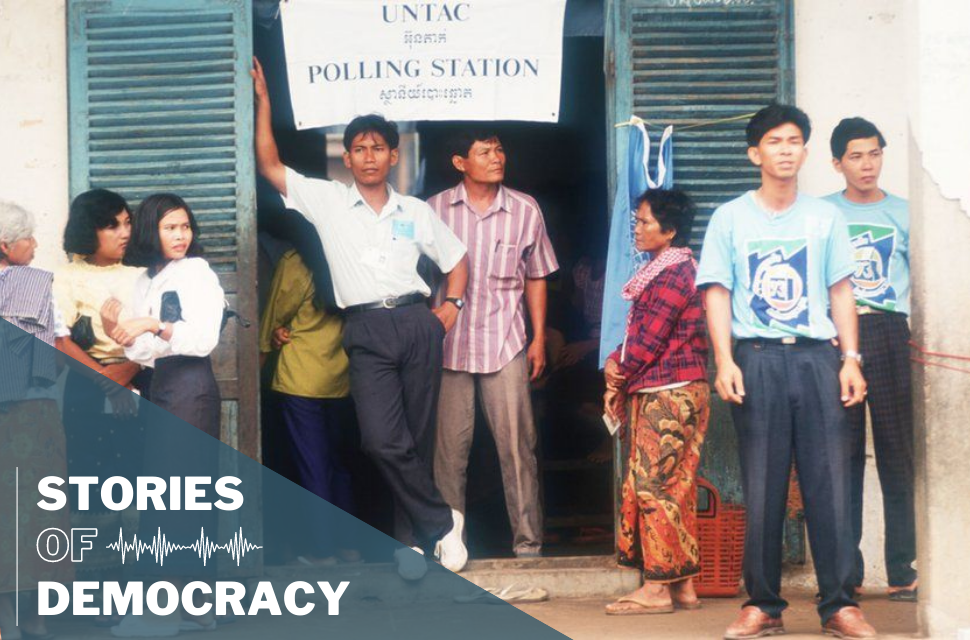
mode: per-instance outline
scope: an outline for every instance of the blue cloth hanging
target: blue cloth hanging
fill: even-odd
[[[599,361],[602,369],[608,356],[622,343],[626,328],[626,320],[631,302],[621,299],[621,289],[637,270],[649,261],[650,255],[645,252],[638,252],[635,247],[634,234],[637,201],[646,190],[659,188],[668,189],[673,186],[672,126],[666,126],[657,149],[656,170],[651,173],[651,145],[649,135],[643,122],[635,118],[630,124],[628,151],[624,168],[619,171],[615,198],[611,218],[610,234],[605,276]]]

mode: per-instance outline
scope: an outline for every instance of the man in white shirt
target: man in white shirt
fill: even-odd
[[[360,424],[363,450],[375,461],[394,495],[398,519],[410,520],[397,533],[411,529],[416,539],[401,540],[421,554],[420,543],[433,543],[435,555],[446,568],[460,572],[468,558],[462,539],[463,516],[449,507],[434,485],[433,472],[436,409],[441,379],[444,335],[456,322],[468,277],[465,247],[424,201],[396,193],[386,181],[391,168],[398,162],[398,127],[376,114],[354,118],[344,133],[344,162],[354,175],[354,185],[305,177],[282,164],[271,126],[271,107],[261,66],[255,60],[253,74],[256,103],[256,154],[258,170],[281,194],[287,207],[301,212],[317,229],[332,273],[336,302],[346,313],[343,345],[349,356],[351,387]],[[460,302],[447,302],[430,312],[425,303],[431,292],[416,270],[419,256],[426,255],[447,275],[447,297]],[[395,553],[402,578],[418,579],[427,571],[422,558],[406,548]]]

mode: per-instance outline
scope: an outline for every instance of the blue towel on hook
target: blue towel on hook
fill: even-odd
[[[667,189],[673,186],[672,126],[668,126],[664,131],[657,149],[655,170],[651,172],[651,145],[649,135],[642,121],[634,120],[629,128],[629,139],[625,165],[618,173],[616,193],[612,212],[604,288],[600,352],[600,368],[604,366],[607,358],[623,341],[626,328],[626,319],[631,303],[621,298],[621,289],[637,270],[649,261],[649,254],[635,250],[634,233],[637,200],[646,190],[658,188]]]

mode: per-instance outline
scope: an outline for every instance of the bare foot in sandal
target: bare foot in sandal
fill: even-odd
[[[670,583],[670,592],[674,607],[689,610],[697,609],[701,607],[701,603],[695,591],[692,578],[688,578],[678,582]]]
[[[605,611],[607,615],[638,615],[668,613],[672,613],[674,608],[669,589],[665,584],[646,583],[639,589],[618,599],[617,601],[606,606]]]

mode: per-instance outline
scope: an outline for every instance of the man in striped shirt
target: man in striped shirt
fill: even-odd
[[[451,150],[453,166],[464,176],[460,184],[431,198],[428,202],[468,249],[469,280],[463,307],[453,330],[447,334],[444,345],[444,370],[439,401],[435,459],[435,480],[443,497],[453,509],[465,513],[466,471],[474,428],[476,392],[497,447],[513,537],[513,550],[518,557],[535,557],[542,554],[542,519],[535,452],[536,432],[531,405],[529,383],[539,377],[545,368],[546,276],[559,269],[540,209],[534,198],[503,185],[506,157],[500,140],[493,132],[467,130],[455,137]],[[525,319],[527,310],[533,330],[533,341],[527,345]]]

